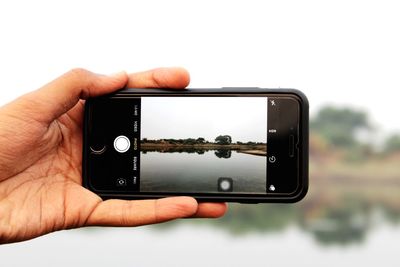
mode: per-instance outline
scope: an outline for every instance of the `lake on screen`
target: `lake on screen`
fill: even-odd
[[[240,153],[233,150],[210,150],[190,153],[188,152],[142,152],[141,155],[140,171],[141,175],[141,191],[148,192],[218,192],[218,180],[223,177],[232,179],[233,192],[244,193],[255,192],[262,193],[266,193],[266,157]]]

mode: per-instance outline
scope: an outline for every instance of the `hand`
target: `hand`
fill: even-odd
[[[98,75],[82,69],[73,70],[35,91],[31,92],[0,108],[0,243],[20,241],[29,239],[58,230],[88,226],[135,226],[162,222],[178,218],[191,217],[218,217],[224,214],[227,206],[223,203],[197,203],[195,199],[190,197],[174,197],[155,200],[138,200],[134,201],[114,200],[103,201],[100,197],[81,186],[82,144],[82,128],[84,99],[112,92],[123,87],[147,88],[146,87],[174,88],[178,89],[183,88],[189,83],[189,75],[185,70],[177,68],[162,68],[129,75],[123,72],[110,76]]]

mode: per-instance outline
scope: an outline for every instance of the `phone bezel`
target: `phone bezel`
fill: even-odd
[[[298,188],[291,194],[277,194],[273,193],[259,194],[243,194],[237,195],[231,194],[209,193],[155,193],[155,194],[139,192],[131,193],[127,193],[112,190],[106,192],[97,190],[91,185],[88,173],[88,154],[88,139],[89,112],[93,99],[87,99],[85,106],[85,111],[83,133],[83,158],[82,162],[83,184],[85,187],[98,194],[104,199],[114,198],[127,199],[150,199],[181,195],[189,195],[194,197],[200,201],[220,201],[250,203],[269,202],[296,202],[302,199],[306,194],[308,190],[308,101],[303,93],[295,89],[272,89],[250,88],[238,88],[204,89],[170,90],[160,89],[123,89],[112,94],[99,97],[100,98],[135,98],[145,96],[198,96],[247,96],[280,97],[289,97],[299,101],[299,119],[300,117],[298,133],[299,134],[298,155]]]

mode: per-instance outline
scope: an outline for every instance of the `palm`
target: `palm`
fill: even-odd
[[[82,119],[82,101],[71,110],[62,116],[48,127],[47,133],[43,134],[42,124],[26,123],[27,131],[40,134],[38,138],[31,138],[37,143],[19,142],[23,144],[28,143],[33,150],[38,143],[47,142],[53,143],[40,155],[38,160],[24,171],[5,181],[9,207],[20,212],[12,213],[8,219],[12,236],[19,240],[31,238],[51,231],[82,226],[92,211],[101,200],[97,195],[81,187],[81,171]],[[29,227],[29,231],[25,231],[27,225],[32,225],[36,227]],[[41,135],[47,140],[41,140]]]
[[[154,223],[191,216],[198,217],[219,217],[226,211],[225,204],[198,203],[191,197],[179,197],[150,200],[131,201],[115,200],[102,201],[100,197],[82,187],[82,153],[82,126],[84,101],[80,99],[112,92],[124,86],[137,87],[161,87],[184,88],[188,83],[188,73],[180,69],[156,69],[151,71],[127,75],[123,73],[108,77],[94,74],[81,69],[76,69],[64,75],[38,90],[25,95],[0,109],[0,243],[26,240],[53,231],[90,225],[121,226],[133,226]]]

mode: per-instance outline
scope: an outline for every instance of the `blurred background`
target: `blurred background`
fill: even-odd
[[[138,71],[161,66],[183,66],[191,72],[191,87],[249,86],[299,88],[309,97],[311,107],[310,166],[310,190],[306,198],[299,203],[291,205],[277,204],[244,205],[231,204],[225,217],[215,220],[181,220],[158,225],[133,228],[89,228],[57,232],[30,241],[0,246],[1,266],[81,266],[85,265],[108,266],[116,263],[120,266],[279,266],[374,266],[380,264],[399,267],[398,247],[400,240],[400,123],[399,116],[400,63],[399,1],[208,1],[39,1],[16,1],[0,2],[0,105],[4,104],[24,93],[35,89],[75,66],[101,73],[113,73],[121,70]]]

